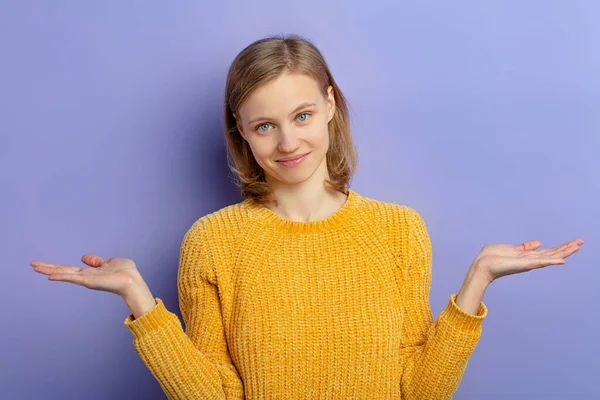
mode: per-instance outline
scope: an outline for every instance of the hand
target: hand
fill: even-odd
[[[30,263],[36,272],[48,275],[48,280],[68,282],[80,285],[93,290],[105,291],[117,294],[123,297],[135,282],[140,280],[141,276],[133,260],[126,258],[111,258],[105,259],[99,256],[91,254],[86,254],[81,258],[82,262],[93,268],[86,268],[74,266],[68,266],[35,260]]]
[[[582,239],[575,239],[558,246],[552,248],[535,251],[543,244],[538,240],[533,240],[525,242],[517,246],[506,244],[491,244],[484,246],[482,250],[473,263],[476,269],[487,277],[490,283],[494,280],[503,276],[530,271],[530,270],[551,265],[565,264],[565,258],[578,251],[584,242]]]

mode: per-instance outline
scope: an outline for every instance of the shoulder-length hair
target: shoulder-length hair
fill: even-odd
[[[252,199],[259,203],[265,203],[272,190],[265,181],[264,170],[256,161],[249,146],[238,130],[234,114],[238,115],[239,108],[256,88],[275,79],[285,73],[302,73],[314,79],[318,84],[324,96],[327,97],[327,88],[332,85],[336,105],[334,116],[328,124],[329,136],[329,149],[326,155],[326,160],[330,179],[324,182],[337,191],[342,191],[347,188],[358,164],[358,156],[351,133],[347,101],[334,79],[324,58],[315,45],[303,37],[295,35],[274,35],[255,41],[242,50],[232,62],[227,76],[224,99],[224,119],[225,141],[229,170],[235,174],[234,184],[240,189],[242,197]]]

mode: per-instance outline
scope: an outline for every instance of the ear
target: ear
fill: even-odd
[[[328,122],[332,120],[332,119],[335,114],[336,105],[335,102],[334,91],[333,86],[330,85],[327,90],[328,94],[327,102],[328,106]]]

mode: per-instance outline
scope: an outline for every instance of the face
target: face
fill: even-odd
[[[237,120],[237,126],[243,138],[247,141],[258,164],[263,168],[267,182],[272,182],[273,179],[285,184],[293,184],[303,182],[310,178],[317,179],[327,179],[326,156],[329,146],[328,122],[333,118],[335,110],[333,87],[329,86],[327,96],[323,95],[316,81],[304,74],[284,74],[272,81],[257,88],[242,105],[235,116]],[[285,158],[294,157],[308,153],[300,163],[286,164],[280,161]]]

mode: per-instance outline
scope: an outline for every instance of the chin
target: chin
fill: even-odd
[[[290,174],[287,176],[284,174],[279,175],[276,177],[274,179],[280,182],[288,185],[292,185],[301,183],[309,179],[312,175],[313,174],[308,174],[305,173],[301,174],[294,174],[294,176],[289,176]]]
[[[311,178],[314,174],[316,172],[316,168],[306,168],[300,169],[296,168],[292,169],[289,169],[285,167],[281,167],[274,171],[269,172],[269,173],[273,179],[282,183],[290,185],[297,184],[301,183]]]

